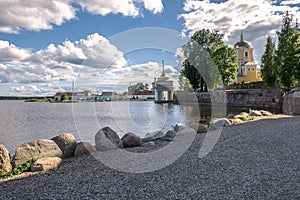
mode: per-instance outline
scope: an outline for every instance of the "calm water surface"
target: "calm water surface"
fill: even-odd
[[[0,143],[4,144],[12,153],[18,144],[39,139],[49,139],[59,134],[66,132],[74,134],[78,141],[87,141],[94,144],[94,136],[97,131],[105,126],[109,126],[118,133],[120,137],[129,132],[132,132],[142,137],[147,133],[152,132],[157,130],[161,130],[165,132],[177,123],[186,123],[190,121],[199,119],[199,108],[188,106],[171,105],[165,104],[161,105],[150,102],[92,102],[68,104],[69,103],[28,103],[21,101],[0,101]]]

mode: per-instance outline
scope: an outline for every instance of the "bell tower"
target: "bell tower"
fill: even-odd
[[[165,71],[164,60],[162,60],[162,69],[161,76],[157,78],[154,78],[154,83],[152,83],[155,95],[155,103],[164,103],[173,102],[173,82],[170,78],[166,76]]]

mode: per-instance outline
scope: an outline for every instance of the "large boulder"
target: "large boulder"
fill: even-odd
[[[183,124],[179,123],[175,125],[174,129],[177,133],[178,132],[181,130],[185,129],[187,126]]]
[[[63,154],[63,158],[72,157],[76,148],[77,143],[75,137],[70,133],[63,133],[51,139],[52,140],[58,145],[61,150]]]
[[[262,115],[261,111],[255,110],[251,110],[249,114],[251,116],[262,116]]]
[[[61,164],[62,160],[61,158],[57,157],[46,157],[44,158],[40,158],[35,161],[31,166],[31,168],[30,168],[32,172],[43,171],[47,171],[53,169],[55,169]]]
[[[9,152],[6,147],[2,144],[0,144],[0,171],[1,171],[5,173],[10,173],[12,170],[12,165],[11,165]]]
[[[157,140],[162,139],[164,137],[164,133],[161,131],[156,131],[152,133],[147,133],[143,139],[142,137],[142,141],[143,143]]]
[[[76,149],[75,148],[74,155],[75,157],[78,156],[86,154],[89,154],[93,152],[96,152],[96,148],[89,143],[87,142],[80,142],[79,144],[78,142]]]
[[[200,123],[194,122],[193,122],[189,124],[189,127],[195,130],[196,131],[198,132],[196,133],[207,133],[208,129],[206,125]]]
[[[232,125],[232,123],[226,118],[220,118],[222,119],[217,119],[213,120],[212,125],[213,123],[213,127],[218,129],[223,127],[225,126]]]
[[[235,119],[237,117],[233,114],[231,113],[226,117],[229,119]]]
[[[169,130],[162,139],[166,141],[172,141],[175,137],[177,133],[176,131],[170,130]]]
[[[260,110],[261,114],[264,116],[272,116],[273,114],[271,112],[264,110]]]
[[[148,142],[144,143],[140,146],[145,147],[154,147],[155,146],[155,142],[153,141]]]
[[[123,144],[123,145],[125,148],[130,147],[134,147],[141,146],[142,142],[141,138],[133,133],[128,133],[124,135],[121,140],[122,140]]]
[[[117,148],[122,148],[123,146],[122,142],[117,133],[114,131],[109,127],[104,127],[97,132],[95,136],[95,146],[97,151],[104,151]]]
[[[20,165],[33,158],[33,157],[39,159],[37,158],[52,157],[62,157],[62,152],[58,145],[52,140],[41,139],[43,140],[38,140],[27,143],[22,144],[17,147],[13,161],[14,161],[15,165]]]
[[[231,123],[231,124],[235,125],[233,124],[238,124],[243,122],[244,121],[238,118],[235,119],[229,119]]]
[[[249,116],[249,114],[245,112],[242,112],[234,117],[239,118],[248,118]]]

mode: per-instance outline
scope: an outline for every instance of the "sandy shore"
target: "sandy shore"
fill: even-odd
[[[76,158],[65,159],[59,168],[45,173],[40,173],[25,177],[29,174],[20,175],[25,178],[16,177],[0,182],[0,199],[204,199],[242,199],[296,199],[300,197],[300,174],[299,170],[300,162],[300,116],[272,119],[263,119],[246,123],[225,127],[214,149],[204,159],[197,158],[205,134],[197,134],[190,148],[178,159],[172,164],[162,169],[152,172],[137,174],[118,171],[105,166],[92,156],[84,156]],[[141,147],[130,150],[137,152],[153,151],[168,143],[159,141],[155,147]]]

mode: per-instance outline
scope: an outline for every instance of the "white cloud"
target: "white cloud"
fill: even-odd
[[[44,1],[38,0],[17,0],[13,1],[9,0],[2,0],[0,3],[0,32],[13,33],[19,33],[20,30],[24,29],[34,31],[38,31],[43,30],[52,29],[52,25],[60,25],[66,21],[70,20],[75,18],[75,8],[71,6],[71,0],[48,0]]]
[[[298,7],[293,7],[285,6],[291,4],[291,1],[282,1],[280,6],[276,6],[267,0],[253,0],[246,3],[241,0],[229,0],[222,3],[213,3],[208,0],[203,1],[193,0],[187,0],[184,5],[184,10],[188,12],[180,16],[184,18],[185,22],[186,29],[193,32],[200,29],[205,28],[216,30],[220,31],[228,36],[229,35],[236,30],[243,30],[252,25],[258,25],[269,26],[275,23],[280,27],[282,16],[277,13],[279,12],[284,12],[288,10],[296,16],[300,18],[300,14],[299,10],[300,6],[299,4]]]
[[[58,45],[57,47],[52,44],[49,45],[45,50],[41,50],[36,53],[36,56],[45,61],[46,60],[54,60],[58,62],[68,62],[77,64],[81,64],[86,57],[81,48],[77,47],[70,41],[66,41],[62,44],[64,45]]]
[[[280,29],[282,20],[282,14],[288,11],[296,18],[300,19],[300,9],[299,0],[280,1],[279,5],[278,1],[260,0],[253,0],[246,3],[242,0],[229,0],[222,3],[214,3],[209,0],[186,0],[184,4],[184,9],[186,13],[180,15],[185,21],[185,28],[182,32],[186,33],[187,32],[191,34],[196,31],[204,28],[219,31],[225,35],[225,39],[232,45],[239,40],[239,35],[242,30],[245,34],[245,39],[253,43],[254,48],[257,52],[257,59],[259,59],[264,50],[264,45],[267,35],[275,36],[276,31]]]
[[[156,77],[160,77],[162,68],[160,64],[156,62],[149,62],[147,63],[137,64],[135,65],[123,67],[122,69],[107,71],[109,72],[105,72],[103,78],[99,80],[99,84],[101,85],[106,84],[114,85],[114,88],[118,91],[123,91],[127,89],[130,84],[135,84],[139,82],[151,84],[153,81],[155,76]],[[177,82],[179,74],[179,72],[174,66],[166,65],[165,66],[165,70],[166,76],[170,77],[174,82],[174,85],[177,86]]]
[[[300,2],[300,0],[288,0],[280,2],[281,5],[294,5],[299,6]]]
[[[38,51],[34,56],[35,60],[45,63],[43,64],[54,65],[59,68],[64,66],[60,64],[69,63],[64,67],[71,66],[68,64],[75,64],[79,65],[90,66],[98,69],[102,69],[114,67],[121,67],[125,65],[126,61],[124,57],[122,52],[120,51],[105,38],[97,33],[89,35],[85,39],[81,39],[78,41],[72,42],[67,40],[61,45],[56,46],[51,43],[46,49]]]
[[[51,44],[45,49],[34,52],[30,50],[20,48],[6,41],[0,41],[0,84],[9,83],[31,85],[34,83],[39,85],[42,84],[54,82],[58,82],[75,81],[79,73],[88,81],[92,78],[99,78],[99,77],[104,69],[109,71],[119,69],[126,65],[126,61],[122,53],[105,38],[97,33],[95,33],[84,39],[73,42],[68,40],[57,46]],[[34,88],[26,86],[13,88],[13,92],[28,92]],[[37,91],[44,92],[40,90],[34,90]],[[49,90],[50,93],[53,90]]]
[[[71,80],[75,79],[76,75],[75,71],[64,69],[52,69],[47,66],[48,65],[39,64],[28,62],[20,63],[22,62],[11,62],[13,63],[8,63],[2,64],[4,69],[0,71],[0,79],[1,83],[19,83],[28,84],[33,83],[65,80]]]
[[[83,10],[93,14],[106,15],[111,13],[116,14],[121,14],[125,16],[135,17],[141,15],[141,8],[143,7],[155,14],[162,12],[163,8],[162,0],[90,0],[13,0],[2,0],[0,3],[0,32],[19,34],[22,30],[38,31],[43,30],[51,30],[55,24],[59,26],[66,22],[76,18],[77,4],[79,4]]]
[[[17,59],[19,60],[23,60],[28,57],[30,56],[30,50],[23,49],[19,48],[14,45],[9,43],[8,41],[4,41],[0,40],[0,62],[9,61]]]
[[[143,2],[145,8],[151,11],[155,14],[160,13],[163,11],[163,5],[161,0],[141,0],[139,1]]]
[[[80,41],[75,41],[75,46],[79,47],[83,51],[86,56],[86,58],[83,64],[86,65],[92,66],[98,68],[104,69],[108,67],[121,67],[125,65],[126,65],[126,61],[124,57],[123,52],[120,51],[105,38],[97,33],[90,35],[85,39],[81,39]]]
[[[61,92],[66,91],[65,89],[59,86],[51,84],[25,84],[27,85],[21,84],[16,84],[13,86],[9,87],[9,91],[8,91],[7,95],[16,95],[25,94],[29,96],[51,96],[55,94],[57,92]]]
[[[108,0],[110,1],[104,0],[77,0],[77,1],[81,6],[83,9],[94,14],[106,15],[110,13],[114,13],[115,14],[120,13],[124,15],[125,16],[136,16],[139,14],[139,10],[134,4],[133,0]]]
[[[163,7],[162,0],[108,0],[110,1],[104,0],[76,0],[81,6],[83,9],[94,14],[105,15],[109,14],[110,13],[118,14],[119,13],[125,16],[131,16],[135,17],[141,14],[139,6],[140,3],[142,3],[146,9],[154,13],[155,14],[159,13],[163,11]]]
[[[182,66],[185,56],[184,57],[184,52],[183,48],[177,48],[176,52],[175,53],[176,60],[177,64],[177,67],[176,67],[178,71],[181,71],[182,70]]]

